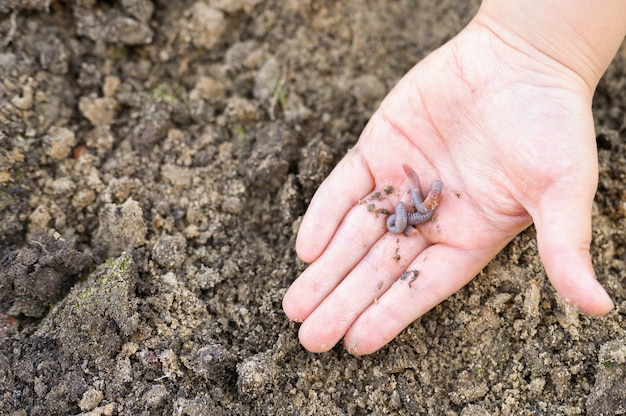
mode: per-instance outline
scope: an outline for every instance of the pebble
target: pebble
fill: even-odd
[[[221,39],[226,27],[226,20],[223,12],[209,6],[205,2],[198,1],[189,8],[187,12],[187,16],[181,22],[181,40],[193,43],[194,46],[209,50],[215,46]]]
[[[95,126],[108,126],[112,123],[117,113],[118,105],[117,101],[113,98],[109,97],[88,97],[82,96],[79,101],[79,109],[85,118],[86,118]]]
[[[93,388],[89,388],[84,394],[78,404],[80,409],[84,412],[84,411],[88,411],[94,409],[102,401],[104,396],[102,392]]]
[[[164,164],[161,169],[161,175],[169,182],[173,185],[179,187],[187,187],[191,185],[192,175],[191,171],[189,169],[172,164]]]
[[[205,76],[200,76],[196,84],[194,89],[190,93],[190,99],[195,99],[199,98],[211,101],[223,99],[225,96],[226,91],[226,87],[224,83],[213,78]]]
[[[152,259],[162,267],[171,268],[178,268],[184,263],[186,256],[186,239],[182,236],[162,235],[155,244],[152,249]]]
[[[144,244],[147,231],[146,225],[143,219],[143,210],[136,200],[130,198],[122,204],[106,204],[99,213],[99,227],[96,233],[96,239],[98,243],[106,247],[107,257],[113,257],[125,250],[131,250]]]
[[[64,160],[69,156],[73,147],[76,143],[76,138],[74,132],[64,127],[52,126],[43,142],[47,145],[46,154],[54,160]]]
[[[24,85],[22,89],[22,95],[15,95],[11,100],[11,104],[21,110],[28,110],[32,108],[33,102],[33,91],[32,87],[28,85]]]
[[[218,9],[230,14],[238,12],[243,10],[247,13],[251,12],[253,8],[256,4],[260,3],[264,0],[211,0],[209,3],[211,7]]]
[[[210,343],[193,352],[187,357],[185,357],[186,365],[189,368],[197,375],[210,382],[223,379],[234,369],[236,361],[236,357],[229,351],[227,347],[217,343]]]
[[[121,0],[121,5],[125,8],[126,12],[135,18],[142,23],[146,24],[149,23],[151,17],[154,11],[154,4],[149,0]]]
[[[261,353],[243,360],[241,363],[237,364],[237,375],[238,373],[237,385],[240,395],[250,398],[254,398],[262,395],[272,388],[272,382],[275,378],[278,370],[274,361],[270,355],[267,353]]]
[[[76,188],[76,183],[69,177],[62,177],[57,179],[52,182],[52,191],[55,196],[61,196],[59,197],[70,195]]]
[[[253,90],[254,97],[260,100],[264,100],[267,99],[273,95],[277,88],[281,73],[280,65],[277,59],[271,56],[261,67],[258,71],[255,78],[255,82]]]

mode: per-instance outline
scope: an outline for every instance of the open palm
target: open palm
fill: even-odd
[[[366,127],[356,146],[349,152],[319,188],[302,222],[297,241],[298,255],[310,265],[287,292],[282,306],[290,319],[301,321],[300,340],[309,351],[320,352],[331,349],[342,337],[350,353],[367,355],[385,345],[409,324],[466,284],[517,234],[535,222],[541,259],[558,293],[587,313],[604,314],[613,306],[610,299],[595,279],[589,253],[591,234],[591,208],[597,182],[597,165],[591,104],[592,88],[573,73],[536,51],[510,47],[480,23],[471,23],[462,33],[413,68],[388,95]],[[433,219],[417,227],[418,231],[409,236],[387,232],[385,211],[392,212],[398,200],[407,201],[408,183],[401,164],[406,163],[418,172],[424,190],[436,178],[444,183],[442,198]]]

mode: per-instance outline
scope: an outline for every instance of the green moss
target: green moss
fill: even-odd
[[[83,291],[78,294],[78,298],[80,299],[84,299],[91,295],[93,292],[92,288],[90,287],[86,287]]]
[[[242,137],[245,137],[247,132],[246,131],[245,127],[242,125],[237,125],[235,126],[234,127],[235,133]]]
[[[176,105],[181,101],[180,98],[184,95],[185,91],[184,87],[180,85],[173,86],[167,83],[160,83],[149,89],[150,95],[157,101],[162,101],[170,105]]]

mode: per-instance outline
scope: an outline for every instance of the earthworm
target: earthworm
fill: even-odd
[[[410,190],[413,203],[417,211],[423,214],[425,214],[435,209],[439,201],[443,185],[441,181],[438,180],[432,181],[430,189],[425,201],[423,198],[419,178],[415,170],[413,169],[405,163],[403,163],[403,169],[411,185]],[[427,217],[424,221],[428,219]]]
[[[406,229],[407,225],[408,218],[406,210],[406,206],[403,202],[399,202],[396,207],[396,213],[389,216],[387,220],[387,228],[390,232],[395,233],[401,233]]]
[[[408,213],[407,216],[407,220],[408,224],[413,225],[417,225],[425,222],[432,218],[433,214],[434,214],[434,210],[430,210],[432,211],[427,211],[426,213],[422,213],[417,211]]]
[[[406,230],[407,225],[417,225],[425,222],[432,218],[432,217],[441,197],[443,186],[442,182],[438,180],[432,182],[426,199],[424,199],[422,193],[418,175],[409,165],[403,163],[403,169],[410,183],[410,192],[413,205],[417,211],[407,212],[406,206],[403,202],[399,202],[396,206],[396,212],[387,219],[387,230],[393,233],[400,233]]]

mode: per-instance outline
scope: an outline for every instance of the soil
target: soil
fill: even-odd
[[[375,1],[267,0],[0,0],[0,414],[13,415],[414,415],[626,415],[626,263],[626,161],[624,111],[626,104],[626,52],[621,50],[598,87],[594,105],[601,178],[593,214],[593,256],[598,277],[614,299],[616,308],[604,318],[583,317],[557,297],[540,265],[533,228],[520,235],[466,287],[419,320],[379,352],[359,359],[338,346],[326,354],[310,354],[297,343],[297,324],[289,322],[280,308],[284,292],[306,265],[297,260],[293,245],[299,221],[317,186],[356,139],[380,100],[411,66],[457,33],[474,15],[479,2],[427,0]]]

